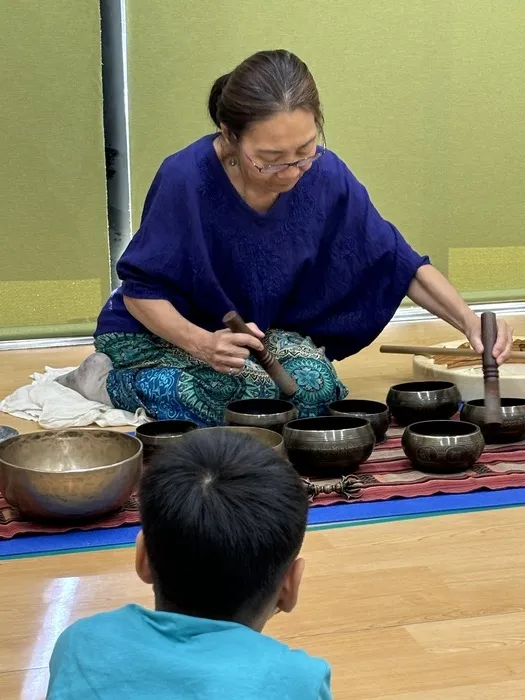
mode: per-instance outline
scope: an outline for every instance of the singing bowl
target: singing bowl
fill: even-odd
[[[7,426],[0,425],[0,443],[10,438],[18,435],[19,433],[20,432],[15,429],[8,426]]]
[[[434,473],[451,473],[467,469],[473,466],[483,451],[485,444],[480,428],[472,423],[446,420],[418,422],[407,427],[402,435],[402,446],[406,456],[420,471]]]
[[[244,434],[257,440],[265,446],[274,450],[279,456],[284,457],[285,453],[284,447],[283,438],[280,434],[274,431],[257,427],[239,426],[228,426],[224,427],[214,427],[201,429],[201,431],[219,431],[223,430],[232,431],[236,431],[237,433]]]
[[[284,400],[276,399],[256,399],[237,400],[229,404],[226,409],[224,418],[227,425],[232,426],[239,426],[258,427],[275,431],[281,433],[285,424],[297,418],[297,410],[292,403]]]
[[[388,393],[386,402],[393,416],[400,426],[406,426],[412,423],[430,420],[446,420],[452,417],[458,410],[461,401],[461,397],[458,388],[452,382],[430,381],[410,382],[396,385],[391,387]]]
[[[285,448],[289,459],[302,476],[311,477],[340,477],[355,471],[370,457],[375,444],[375,436],[370,422],[362,418],[347,416],[330,416],[326,417],[298,419],[286,425],[283,432]]]
[[[143,461],[145,468],[149,465],[151,458],[158,449],[166,447],[174,443],[179,440],[181,436],[198,428],[197,424],[188,420],[158,420],[142,424],[136,428],[135,435],[143,444]]]
[[[501,398],[502,420],[501,425],[487,424],[485,420],[485,408],[483,399],[472,400],[464,403],[460,413],[461,420],[470,422],[479,426],[487,443],[495,443],[518,442],[525,439],[525,399],[521,398]]]
[[[139,440],[126,434],[104,430],[70,429],[66,430],[38,432],[12,437],[0,444],[0,490],[8,502],[30,518],[43,519],[71,519],[90,518],[103,515],[119,508],[127,501],[136,487],[140,477],[142,461],[142,445]]]
[[[164,446],[176,440],[186,433],[198,428],[197,424],[191,421],[185,420],[158,420],[145,423],[137,427],[135,433],[137,438],[142,442],[144,446]]]
[[[328,411],[330,415],[337,416],[350,416],[363,418],[369,421],[374,432],[377,442],[383,441],[390,424],[390,411],[387,405],[383,403],[375,401],[358,399],[346,399],[334,402],[329,405]]]

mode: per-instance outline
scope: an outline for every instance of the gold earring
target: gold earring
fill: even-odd
[[[235,167],[237,164],[237,160],[233,157],[229,159],[229,164],[231,167]]]

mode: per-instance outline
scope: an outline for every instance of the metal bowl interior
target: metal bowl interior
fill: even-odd
[[[377,401],[362,399],[343,399],[331,403],[329,409],[332,413],[332,415],[353,415],[357,414],[376,415],[389,411],[388,406],[384,403]]]
[[[452,473],[465,470],[474,465],[484,449],[485,442],[479,427],[472,423],[456,421],[439,420],[435,421],[424,421],[410,425],[405,430],[402,437],[402,446],[406,455],[414,465],[422,471],[432,473]]]
[[[429,380],[427,381],[416,381],[400,383],[392,386],[391,389],[398,392],[404,392],[415,393],[439,391],[441,390],[454,388],[456,386],[453,382]]]
[[[492,443],[498,443],[519,442],[525,439],[525,398],[501,398],[502,420],[501,425],[487,424],[485,420],[485,406],[484,399],[471,400],[464,403],[460,413],[461,420],[470,422],[479,426],[487,442]]]
[[[248,399],[231,402],[226,408],[224,417],[227,425],[234,426],[249,426],[265,428],[281,432],[284,425],[297,417],[297,410],[292,403],[284,400],[276,399]]]
[[[197,429],[198,425],[192,421],[186,420],[161,420],[159,421],[152,421],[141,425],[136,428],[136,437],[141,440],[144,444],[156,444],[160,442],[166,442],[187,433]]]
[[[389,389],[386,401],[394,418],[402,425],[408,425],[415,422],[429,420],[445,420],[452,417],[460,407],[461,396],[456,385],[451,382],[437,381],[423,381],[421,382],[411,382],[395,385]]]
[[[267,447],[272,449],[281,456],[285,455],[283,440],[282,436],[277,432],[262,428],[245,426],[227,426],[225,427],[214,427],[201,429],[201,431],[235,431],[241,434],[244,434],[255,439]]]
[[[413,424],[408,427],[405,432],[415,435],[430,438],[434,438],[440,441],[446,441],[452,438],[460,439],[464,436],[470,436],[479,433],[479,429],[476,425],[466,422],[442,420],[424,421]]]
[[[418,381],[406,382],[394,385],[391,387],[390,391],[406,394],[413,394],[430,393],[453,389],[457,389],[456,385],[453,382],[428,380],[429,381]]]
[[[289,401],[278,399],[257,398],[255,399],[247,399],[235,401],[228,404],[227,409],[229,412],[241,415],[280,415],[296,410],[293,404]]]
[[[139,440],[126,434],[105,430],[70,429],[58,431],[47,431],[16,436],[0,444],[0,489],[9,503],[28,516],[35,518],[74,519],[99,516],[122,507],[138,484],[142,463],[142,445]]]
[[[307,418],[294,421],[285,426],[283,434],[288,457],[300,474],[309,477],[340,477],[355,471],[372,453],[375,443],[375,436],[370,422],[363,418],[351,416],[330,416],[318,418]]]

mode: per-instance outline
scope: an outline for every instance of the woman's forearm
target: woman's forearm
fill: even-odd
[[[199,356],[199,349],[206,338],[210,333],[186,320],[169,301],[160,299],[138,299],[124,296],[124,302],[129,313],[152,333],[195,356]]]
[[[477,316],[467,305],[456,290],[450,283],[437,269],[430,265],[424,265],[418,270],[409,287],[407,296],[418,305],[447,322],[461,332],[467,333],[469,328],[477,321]]]

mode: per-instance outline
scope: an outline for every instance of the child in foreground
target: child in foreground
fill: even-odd
[[[196,431],[180,439],[176,447],[159,455],[142,478],[140,490],[142,529],[136,544],[136,569],[140,579],[154,587],[155,611],[132,605],[78,621],[62,633],[51,656],[48,700],[125,700],[201,699],[206,700],[329,700],[330,670],[326,662],[290,648],[261,633],[266,623],[278,611],[291,612],[296,604],[305,561],[298,557],[306,529],[307,499],[305,490],[295,470],[273,452],[249,438],[226,431]]]

